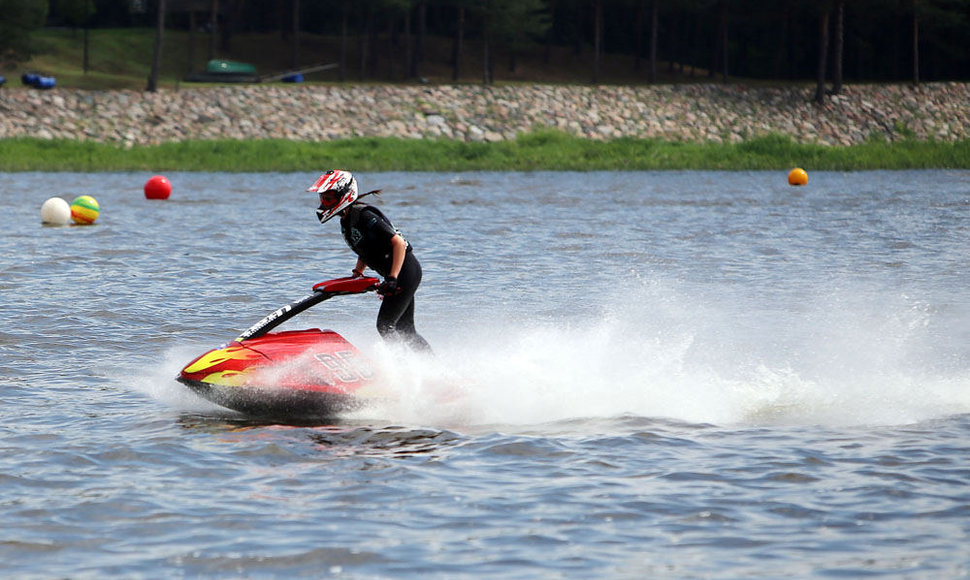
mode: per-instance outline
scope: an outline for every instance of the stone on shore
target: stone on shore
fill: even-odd
[[[204,139],[282,139],[302,141],[327,141],[356,137],[426,138],[486,142],[514,139],[516,135],[548,127],[588,139],[651,138],[687,142],[733,143],[768,134],[789,135],[795,142],[831,145],[854,145],[875,138],[893,141],[902,138],[953,142],[970,137],[970,83],[929,83],[916,87],[901,85],[850,85],[820,106],[811,102],[808,88],[755,88],[736,85],[576,86],[531,85],[488,87],[475,85],[407,86],[254,85],[162,90],[158,92],[6,89],[0,92],[0,138],[25,137],[86,140],[131,146]]]

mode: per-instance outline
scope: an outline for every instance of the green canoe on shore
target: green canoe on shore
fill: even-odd
[[[255,68],[252,64],[220,59],[213,59],[208,62],[204,72],[194,73],[187,77],[185,81],[192,82],[221,82],[225,83],[246,82],[259,82],[260,78],[257,74]]]

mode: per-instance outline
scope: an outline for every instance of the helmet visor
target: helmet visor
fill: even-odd
[[[338,205],[344,197],[342,193],[334,190],[330,190],[328,191],[319,193],[320,207],[323,209],[332,209]]]

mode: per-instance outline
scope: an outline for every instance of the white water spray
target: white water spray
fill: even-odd
[[[351,419],[448,427],[495,424],[529,425],[578,418],[602,418],[630,415],[726,425],[817,425],[907,424],[970,411],[970,356],[958,323],[945,323],[938,308],[908,296],[864,290],[833,290],[824,295],[806,296],[796,304],[775,304],[757,297],[727,295],[722,287],[714,297],[690,293],[680,286],[652,283],[608,297],[585,311],[599,314],[557,322],[541,321],[491,322],[450,334],[431,335],[437,356],[427,357],[384,345],[379,339],[352,339],[377,368],[384,400],[353,415]],[[205,411],[213,408],[173,380],[181,366],[199,353],[181,346],[168,352],[162,367],[135,387],[180,410]],[[950,310],[948,316],[968,317]]]
[[[691,295],[680,288],[654,284],[606,299],[593,319],[554,323],[528,323],[505,328],[484,325],[476,330],[464,328],[459,336],[432,337],[439,356],[430,359],[385,351],[376,360],[398,389],[397,401],[363,415],[412,423],[532,424],[569,419],[632,415],[717,424],[820,424],[824,425],[907,424],[970,411],[970,357],[930,305],[906,296],[855,289],[807,297],[797,304],[778,305],[752,297]],[[454,398],[442,405],[442,390],[453,389]]]

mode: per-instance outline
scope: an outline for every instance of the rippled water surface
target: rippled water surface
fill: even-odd
[[[289,328],[323,326],[343,333],[381,367],[394,398],[326,425],[256,424],[198,399],[173,379],[180,367],[199,353],[226,341],[273,309],[307,294],[315,281],[347,275],[354,263],[334,223],[316,224],[309,174],[169,174],[176,190],[168,202],[146,201],[140,189],[150,174],[0,174],[0,192],[7,219],[0,240],[0,576],[21,578],[302,577],[367,578],[594,578],[967,577],[970,567],[970,172],[812,173],[808,187],[790,188],[783,173],[565,173],[361,174],[362,189],[384,188],[380,204],[412,242],[425,270],[416,321],[438,354],[429,361],[384,346],[375,332],[376,296],[336,297],[286,324]],[[96,196],[103,213],[92,227],[42,227],[39,206],[50,196]]]

